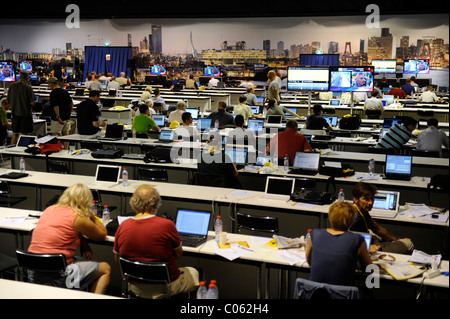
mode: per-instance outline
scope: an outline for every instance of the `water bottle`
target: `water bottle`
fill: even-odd
[[[275,152],[273,156],[273,164],[277,169],[278,167],[278,154]]]
[[[136,129],[134,126],[132,129],[132,138],[135,139],[136,139]]]
[[[21,157],[20,160],[19,165],[20,171],[21,173],[25,173],[26,169],[25,166],[25,161],[24,157]]]
[[[97,206],[95,200],[93,200],[92,203],[92,214],[93,216],[97,216]]]
[[[219,121],[217,120],[215,120],[214,128],[217,130],[219,129]]]
[[[220,238],[219,239],[220,234],[223,230],[223,223],[220,215],[218,216],[217,217],[215,223],[215,228],[214,226],[215,232],[215,241],[218,242],[219,242]]]
[[[108,206],[109,205],[105,205],[102,213],[102,221],[104,225],[105,226],[106,226],[110,219],[110,212]]]
[[[307,247],[309,241],[311,237],[311,233],[312,229],[308,229],[307,233],[305,237],[305,244],[306,246],[304,247]]]
[[[217,287],[217,282],[216,280],[212,280],[211,279],[210,284],[214,284],[214,288],[216,292],[217,297],[218,299],[219,292],[218,285]]]
[[[375,170],[375,163],[374,159],[370,159],[368,167],[369,174],[372,176],[374,174]]]
[[[340,189],[338,196],[338,200],[339,202],[343,202],[345,199],[345,197],[343,189]]]
[[[308,118],[311,114],[310,106],[308,106],[307,112],[307,116]]]
[[[212,282],[209,286],[209,287],[208,291],[206,295],[206,299],[218,299],[218,293],[216,289],[215,290],[215,286]]]
[[[286,154],[284,158],[284,171],[287,172],[289,171],[289,158],[287,154]]]
[[[197,299],[206,299],[206,297],[208,290],[204,281],[200,281],[199,284],[199,288],[197,289],[196,298]]]
[[[127,187],[129,185],[128,182],[128,172],[126,168],[123,169],[122,178],[122,183],[123,187]]]
[[[263,117],[265,118],[267,114],[267,109],[264,105],[263,112]]]

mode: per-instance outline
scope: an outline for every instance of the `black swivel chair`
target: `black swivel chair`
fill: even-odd
[[[236,217],[237,219],[238,233],[247,233],[258,236],[258,235],[263,236],[278,234],[279,229],[278,226],[278,218],[273,217],[269,216],[256,216],[247,214],[237,213]]]
[[[138,180],[154,181],[159,182],[168,182],[168,174],[166,169],[145,168],[139,167],[138,170]]]
[[[374,146],[369,146],[368,149],[368,153],[385,154],[393,155],[397,154],[397,150],[393,148],[377,148]]]
[[[11,191],[9,183],[6,181],[0,181],[0,207],[12,207],[17,204],[27,199],[27,197],[23,196],[13,197]]]
[[[365,117],[368,119],[380,119],[382,114],[382,111],[380,110],[366,110],[365,113]]]
[[[415,156],[424,157],[440,157],[440,153],[437,151],[430,151],[422,150],[412,149],[411,151],[411,155],[417,157]]]
[[[52,160],[48,160],[48,172],[55,173],[64,174],[68,174],[69,172],[68,164],[64,162],[56,161]]]

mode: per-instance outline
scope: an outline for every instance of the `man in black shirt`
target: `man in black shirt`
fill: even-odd
[[[101,122],[99,121],[99,117],[101,113],[97,105],[100,99],[100,92],[94,90],[89,92],[89,98],[82,102],[77,106],[77,127],[79,135],[93,135],[99,133],[99,127],[103,127],[107,125],[105,121]]]
[[[212,119],[211,123],[211,127],[215,127],[215,121],[217,120],[219,124],[219,128],[223,128],[227,125],[233,125],[234,123],[234,118],[232,114],[226,111],[226,103],[222,101],[220,101],[219,103],[218,101],[217,111],[213,112],[206,118],[211,119]]]
[[[318,104],[313,106],[313,112],[314,114],[308,117],[306,121],[306,129],[317,130],[326,129],[330,132],[332,130],[332,126],[322,117],[322,106]]]
[[[55,77],[50,77],[48,80],[48,87],[52,90],[50,94],[50,105],[52,109],[51,124],[51,133],[56,136],[61,135],[68,135],[71,127],[70,121],[71,117],[71,113],[73,108],[73,103],[71,97],[67,91],[59,87],[58,83],[58,79]],[[70,143],[66,142],[64,144],[66,151],[68,148]]]

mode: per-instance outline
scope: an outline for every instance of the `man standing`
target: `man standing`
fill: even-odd
[[[100,91],[89,91],[89,98],[81,102],[77,107],[77,127],[79,135],[93,135],[98,133],[100,129],[99,127],[103,127],[106,126],[106,121],[100,122],[99,117],[101,114],[98,105],[97,105],[100,99]]]
[[[34,107],[36,98],[30,85],[27,84],[28,80],[28,72],[21,72],[19,82],[12,84],[8,91],[8,100],[11,106],[12,126],[12,130],[13,134],[11,140],[11,144],[15,146],[19,134],[29,134],[34,131],[32,113],[32,107]]]
[[[73,104],[72,99],[67,91],[61,88],[58,83],[58,79],[55,77],[50,77],[48,80],[48,85],[51,90],[50,97],[50,105],[53,113],[51,119],[51,131],[52,135],[56,136],[61,135],[68,135],[71,127],[70,121],[71,117],[71,113],[73,108]],[[69,147],[68,142],[64,142],[64,147],[67,151]]]
[[[271,99],[275,99],[278,103],[280,99],[280,88],[278,84],[278,79],[274,70],[270,70],[267,75],[269,80],[268,95],[266,101],[270,100]]]

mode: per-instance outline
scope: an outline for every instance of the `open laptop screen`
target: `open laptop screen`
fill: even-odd
[[[397,192],[390,192],[378,191],[375,195],[373,206],[374,209],[393,210],[397,210],[398,206],[399,198],[399,193]]]
[[[25,147],[26,147],[31,144],[35,144],[35,142],[36,136],[20,135],[18,140],[16,146]]]
[[[105,182],[118,183],[120,178],[121,166],[120,166],[119,166],[97,165],[96,177],[95,178],[96,182]]]
[[[159,140],[164,141],[173,141],[174,135],[175,130],[161,130],[159,138]]]
[[[209,226],[210,218],[211,214],[208,212],[182,209],[178,209],[176,221],[176,227],[179,233],[188,234],[207,236]]]
[[[269,115],[268,118],[267,123],[272,124],[280,124],[282,121],[282,117],[279,115]]]
[[[298,169],[303,169],[318,170],[319,168],[320,153],[306,152],[296,152],[293,164],[293,167]]]
[[[230,158],[233,163],[238,164],[246,164],[247,156],[248,149],[243,147],[226,147],[225,150],[226,155]]]
[[[261,133],[263,130],[264,124],[264,120],[262,119],[248,119],[247,128],[252,131],[256,133]]]
[[[383,121],[383,128],[389,128],[393,126],[395,124],[400,122],[401,121],[400,119],[386,118]]]
[[[333,126],[337,126],[337,122],[338,118],[337,116],[323,116],[323,117],[327,122]]]
[[[266,182],[266,186],[265,193],[273,194],[288,195],[292,194],[294,190],[295,183],[295,179],[293,178],[280,178],[278,177],[268,176]]]
[[[164,127],[165,125],[165,115],[159,115],[156,114],[152,115],[152,117],[156,124],[157,125],[160,127]]]
[[[211,121],[213,120],[204,118],[199,118],[197,122],[197,128],[200,130],[206,130],[211,128]]]
[[[387,154],[386,157],[385,169],[385,173],[394,174],[399,174],[410,175],[411,173],[412,160],[412,156],[406,155],[395,155]]]

